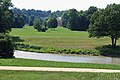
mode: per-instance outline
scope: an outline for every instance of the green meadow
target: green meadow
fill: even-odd
[[[78,63],[66,62],[62,62],[48,61],[37,60],[23,59],[15,58],[13,59],[0,59],[0,66],[18,66],[33,67],[50,67],[65,68],[90,68],[95,69],[93,68],[98,69],[107,69],[120,70],[120,65],[106,64],[100,64],[86,63]]]
[[[37,30],[36,30],[32,27],[28,26],[24,26],[26,27],[20,29],[18,28],[13,28],[11,33],[9,33],[13,36],[20,37],[20,38],[16,40],[20,43],[22,43],[32,45],[44,47],[50,47],[65,48],[74,48],[79,49],[77,48],[84,49],[93,49],[98,46],[106,45],[111,44],[110,38],[106,38],[108,37],[98,39],[96,38],[89,38],[88,36],[88,32],[86,31],[71,31],[68,29],[62,27],[58,27],[55,31],[53,31],[50,29],[45,32],[37,32]],[[118,43],[120,42],[119,40]]]
[[[75,73],[73,72],[74,73],[60,72],[34,72],[30,71],[32,72],[26,71],[0,71],[0,80],[120,80],[120,73]]]

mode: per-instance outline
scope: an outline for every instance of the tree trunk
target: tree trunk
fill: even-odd
[[[111,37],[112,42],[112,46],[115,47],[116,45],[117,39],[113,37]]]
[[[113,47],[114,45],[114,38],[111,38],[112,44]]]
[[[116,46],[117,39],[115,38],[114,46]]]

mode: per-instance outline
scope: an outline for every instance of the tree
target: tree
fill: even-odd
[[[62,16],[62,23],[63,27],[67,27],[69,16],[68,18],[68,14],[67,11],[63,13]]]
[[[0,33],[0,57],[9,58],[13,57],[14,53],[12,52],[14,52],[14,48],[13,43],[11,38],[8,34],[4,34]]]
[[[70,9],[68,12],[68,18],[69,16],[67,27],[72,30],[78,30],[76,31],[80,30],[80,23],[79,25],[80,19],[78,15],[78,11],[75,9]]]
[[[55,18],[50,18],[48,21],[48,27],[50,28],[54,28],[54,31],[56,27],[57,29],[57,19]]]
[[[12,20],[12,13],[10,9],[9,11],[9,7],[12,7],[11,0],[0,0],[0,33],[5,33],[11,31],[11,27],[10,24]]]
[[[46,31],[47,29],[47,20],[45,18],[43,21],[43,25],[45,28]]]
[[[34,20],[34,25],[33,25],[35,29],[36,29],[40,32],[43,31],[41,32],[45,32],[45,30],[44,26],[43,26],[41,21],[38,19],[35,21]]]
[[[113,48],[115,45],[116,47],[116,43],[118,39],[119,37],[120,39],[120,5],[118,4],[110,4],[112,5],[108,5],[105,9],[102,9],[94,13],[90,21],[89,30],[88,28],[89,36],[90,37],[95,37],[99,38],[102,37],[107,36],[111,38]]]
[[[56,18],[57,18],[57,14],[56,16],[55,12],[54,12],[50,14],[49,17]]]
[[[99,8],[92,6],[91,5],[87,11],[86,10],[86,15],[89,20],[91,19],[91,17],[95,11],[96,12],[98,9]]]
[[[6,34],[7,32],[8,34],[11,29],[11,23],[13,15],[11,11],[11,10],[8,9],[12,6],[11,1],[12,0],[0,0],[0,57],[13,57],[13,55],[14,47],[11,39],[9,35]]]
[[[18,15],[14,15],[14,18],[12,24],[11,22],[12,26],[10,27],[15,28],[23,28],[25,24],[24,17],[23,15],[17,14]]]
[[[80,31],[86,31],[88,28],[89,24],[89,20],[86,15],[86,12],[81,10],[79,13],[80,20],[79,25],[80,23]]]
[[[35,16],[30,16],[29,26],[33,26],[35,18]]]

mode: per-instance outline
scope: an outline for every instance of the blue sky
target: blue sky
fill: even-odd
[[[106,4],[112,4],[114,3],[119,4],[120,2],[120,0],[12,0],[12,3],[15,5],[13,6],[21,9],[26,8],[24,9],[29,9],[44,10],[49,10],[53,11],[60,10],[67,10],[73,8],[77,9],[78,11],[82,10],[86,10],[91,6],[95,6],[99,8],[104,8],[108,5]]]

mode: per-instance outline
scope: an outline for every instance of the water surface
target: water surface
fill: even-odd
[[[101,56],[88,56],[78,55],[74,56],[72,55],[66,55],[54,54],[40,53],[29,52],[21,51],[15,51],[14,56],[17,58],[31,59],[40,60],[55,61],[65,62],[69,62],[84,63],[91,63],[106,64],[120,64],[120,58],[105,57]]]

